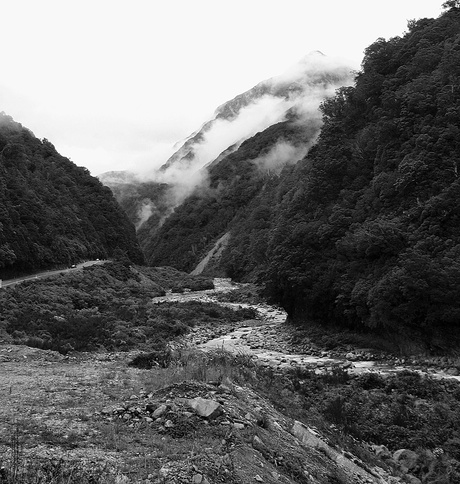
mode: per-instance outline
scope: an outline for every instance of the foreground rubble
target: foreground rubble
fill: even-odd
[[[121,420],[124,425],[138,429],[148,426],[159,433],[176,439],[193,438],[197,443],[211,435],[218,440],[217,445],[197,452],[173,463],[166,459],[159,470],[159,477],[152,482],[182,483],[209,482],[238,482],[295,483],[299,482],[320,483],[334,482],[347,483],[383,483],[399,482],[380,466],[370,466],[351,454],[333,447],[314,430],[298,421],[290,419],[275,410],[271,404],[248,388],[239,387],[227,379],[222,383],[213,385],[195,382],[179,383],[153,393],[142,391],[125,402],[112,408],[103,408],[100,417],[107,421]],[[217,467],[209,466],[209,462],[217,463]]]

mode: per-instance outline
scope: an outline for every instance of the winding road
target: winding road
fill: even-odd
[[[105,260],[95,260],[91,261],[88,261],[77,264],[73,267],[62,269],[43,271],[35,274],[7,280],[0,280],[0,289],[6,287],[15,285],[28,280],[43,278],[58,274],[72,271],[96,264],[102,264],[108,261]]]

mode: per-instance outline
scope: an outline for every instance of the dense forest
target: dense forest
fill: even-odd
[[[291,318],[301,321],[310,320],[422,337],[431,342],[434,351],[442,335],[458,335],[460,315],[460,212],[459,208],[460,184],[458,169],[460,153],[460,10],[454,2],[439,18],[410,21],[406,35],[387,40],[379,39],[366,49],[361,71],[354,87],[340,89],[335,98],[325,101],[322,106],[324,124],[318,142],[305,158],[293,168],[288,169],[254,201],[253,207],[233,232],[224,260],[229,274],[240,279],[256,275],[265,285],[267,294],[286,308]]]
[[[117,249],[126,253],[133,262],[143,262],[143,257],[136,240],[134,227],[117,203],[109,189],[105,187],[84,168],[78,167],[68,159],[60,155],[48,140],[39,140],[27,129],[2,112],[0,118],[0,278],[62,264],[69,264],[85,259],[112,257]]]
[[[151,263],[167,263],[189,271],[217,239],[227,232],[232,233],[220,265],[228,275],[238,280],[256,280],[262,283],[270,299],[286,308],[291,319],[301,322],[312,321],[419,338],[430,342],[432,351],[445,344],[445,335],[456,335],[460,318],[460,227],[458,162],[460,158],[460,12],[457,2],[446,2],[444,13],[437,19],[411,20],[404,36],[387,39],[380,38],[366,49],[361,71],[357,74],[354,86],[338,89],[336,96],[322,103],[323,125],[318,142],[300,162],[285,167],[281,173],[259,172],[252,161],[282,136],[292,129],[288,122],[273,126],[242,144],[240,148],[209,169],[213,192],[193,194],[165,223],[152,243],[148,258]],[[297,139],[308,137],[296,131]]]

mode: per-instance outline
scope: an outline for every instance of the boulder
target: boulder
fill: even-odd
[[[422,484],[422,481],[416,477],[410,474],[407,474],[405,477],[407,482],[410,484]]]
[[[222,415],[223,411],[222,406],[217,402],[213,400],[197,397],[188,401],[188,405],[194,410],[196,414],[200,416],[211,420],[216,418],[221,415]]]
[[[159,406],[152,414],[153,419],[154,418],[158,418],[162,416],[167,410],[167,406],[163,404],[164,405]]]
[[[417,453],[408,449],[399,449],[393,454],[393,458],[403,472],[408,472],[413,470],[417,468],[417,462],[419,457]]]

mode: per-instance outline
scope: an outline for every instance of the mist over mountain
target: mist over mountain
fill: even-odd
[[[112,189],[117,199],[138,229],[138,237],[142,248],[148,259],[153,258],[153,248],[158,240],[157,233],[177,208],[189,197],[214,196],[223,189],[216,181],[216,167],[243,146],[244,142],[257,137],[275,125],[284,126],[285,134],[281,133],[280,128],[276,129],[276,137],[266,143],[267,150],[252,150],[254,177],[264,177],[269,173],[279,173],[285,165],[296,161],[304,156],[319,134],[321,123],[321,115],[318,107],[325,98],[332,96],[337,88],[352,83],[351,67],[340,60],[328,58],[317,51],[306,56],[297,64],[280,76],[264,81],[217,108],[213,118],[186,139],[178,149],[159,170],[137,178],[132,174],[115,175],[111,172],[100,176],[101,181]],[[240,160],[241,156],[237,155],[230,160]],[[242,166],[240,178],[247,169]],[[200,249],[196,249],[200,255],[203,248],[200,243]]]
[[[104,186],[85,169],[79,167],[58,153],[48,140],[39,140],[27,129],[2,112],[0,118],[0,278],[62,264],[68,264],[86,259],[105,258],[113,256],[117,249],[124,251],[133,262],[142,262],[143,257],[136,239],[134,228],[108,188]]]
[[[327,57],[319,52],[312,52],[281,75],[261,82],[252,88],[218,107],[214,114],[214,118],[203,125],[197,132],[190,135],[184,143],[168,160],[162,167],[160,171],[167,171],[175,166],[182,170],[194,169],[195,171],[215,159],[219,154],[230,146],[238,147],[241,142],[277,122],[282,121],[290,110],[301,116],[313,117],[320,103],[324,98],[333,94],[336,88],[352,82],[351,67],[341,60]]]

